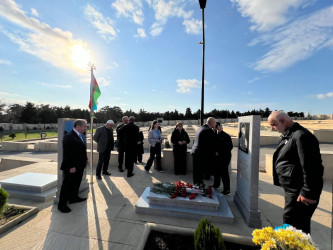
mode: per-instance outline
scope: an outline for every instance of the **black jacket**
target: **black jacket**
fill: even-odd
[[[119,134],[122,141],[123,145],[122,145],[125,152],[136,152],[137,150],[137,143],[139,139],[139,127],[132,122],[129,122],[129,123],[123,126],[118,130],[118,134]]]
[[[194,144],[192,148],[191,154],[197,154],[203,156],[211,156],[215,157],[215,155],[217,151],[217,138],[215,132],[206,124],[197,129],[195,136],[195,139]]]
[[[233,148],[232,140],[231,139],[230,135],[223,131],[222,131],[217,134],[217,148],[218,156],[219,158],[223,158],[230,161],[231,157],[231,152]]]
[[[316,137],[310,132],[299,124],[295,122],[289,130],[285,132],[278,145],[278,147],[273,156],[273,170],[274,184],[278,186],[282,186],[286,192],[300,194],[306,198],[311,199],[318,200],[322,190],[323,184],[323,173],[324,169],[320,153],[319,143]]]
[[[86,147],[85,143],[83,143],[81,139],[73,129],[70,133],[66,134],[63,138],[63,160],[61,166],[61,170],[69,171],[69,169],[74,167],[77,168],[84,168],[86,167],[87,159]]]
[[[120,123],[122,124],[117,125],[116,129],[117,139],[117,148],[123,150],[124,141],[123,143],[123,141],[124,139],[119,131],[124,125],[127,125],[124,123]]]
[[[179,130],[175,128],[172,133],[171,137],[171,141],[173,144],[173,150],[176,151],[186,151],[187,149],[187,145],[190,141],[189,137],[186,131],[183,128],[179,133]],[[180,141],[186,141],[186,144],[180,145],[177,143]]]

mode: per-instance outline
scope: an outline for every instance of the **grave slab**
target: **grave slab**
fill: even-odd
[[[217,211],[208,211],[204,206],[201,210],[188,208],[180,207],[167,206],[158,204],[150,204],[147,197],[150,193],[150,187],[147,187],[136,204],[135,205],[135,211],[138,213],[150,214],[162,216],[167,216],[180,218],[195,219],[199,219],[206,217],[210,217],[212,221],[227,224],[233,224],[234,217],[230,209],[228,204],[223,195],[216,194],[218,201],[220,205]],[[165,200],[171,200],[166,197]]]
[[[57,184],[57,176],[52,174],[34,173],[29,172],[19,175],[0,181],[1,187],[7,189],[25,191],[38,192],[40,193],[48,190],[56,186]]]

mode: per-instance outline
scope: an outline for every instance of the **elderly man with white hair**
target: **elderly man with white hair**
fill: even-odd
[[[114,124],[113,120],[108,120],[104,126],[97,128],[97,129],[93,137],[93,139],[97,144],[97,150],[99,154],[99,158],[96,170],[96,178],[101,181],[101,171],[103,175],[111,175],[111,174],[108,170],[109,161],[110,161],[111,152],[114,148],[113,126]]]

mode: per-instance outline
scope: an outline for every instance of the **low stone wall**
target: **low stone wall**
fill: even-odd
[[[321,153],[323,165],[324,165],[324,177],[323,175],[324,180],[333,180],[333,152],[326,151],[322,151]],[[266,154],[266,161],[265,165],[266,173],[271,176],[273,176],[273,155],[271,154]]]
[[[28,145],[31,143],[26,142],[10,141],[6,141],[2,142],[2,150],[7,151],[27,151],[28,149]]]
[[[117,170],[118,172],[118,152],[116,151],[111,151],[111,155],[109,165],[109,171],[113,171]],[[99,154],[95,149],[93,152],[93,169],[97,169],[96,168],[98,162]],[[87,154],[89,162],[91,162],[91,150],[87,150]],[[125,160],[124,158],[124,162],[125,164]],[[124,169],[124,165],[123,163],[123,167]],[[95,172],[94,173],[95,175]]]
[[[313,130],[313,133],[317,138],[320,143],[333,143],[333,129],[321,129],[319,130]]]
[[[58,149],[58,143],[56,142],[39,142],[34,145],[34,151],[57,151]]]
[[[165,170],[174,172],[174,162],[173,149],[171,148],[166,148],[161,151],[163,151],[163,155],[161,160],[162,168]],[[187,161],[186,168],[187,172],[193,172],[193,168],[192,157],[190,153],[192,151],[188,150],[187,151],[187,155],[186,153]],[[157,169],[156,158],[154,161],[154,169]]]

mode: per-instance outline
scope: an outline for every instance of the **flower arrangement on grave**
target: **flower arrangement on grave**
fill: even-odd
[[[272,249],[277,249],[282,250],[286,249],[291,250],[302,249],[315,250],[319,249],[313,241],[310,234],[306,234],[300,230],[297,229],[287,224],[283,224],[283,226],[274,228],[270,227],[266,227],[261,229],[257,229],[252,232],[253,237],[252,241],[257,245],[261,245],[261,249],[265,250]]]
[[[206,189],[204,184],[199,186],[193,186],[192,184],[181,181],[176,181],[178,182],[170,183],[154,183],[152,189],[151,187],[151,192],[164,195],[170,197],[168,198],[174,199],[178,197],[182,197],[184,198],[188,197],[190,200],[195,199],[196,196],[200,194],[203,196],[207,196],[212,199],[212,187],[210,186]]]

